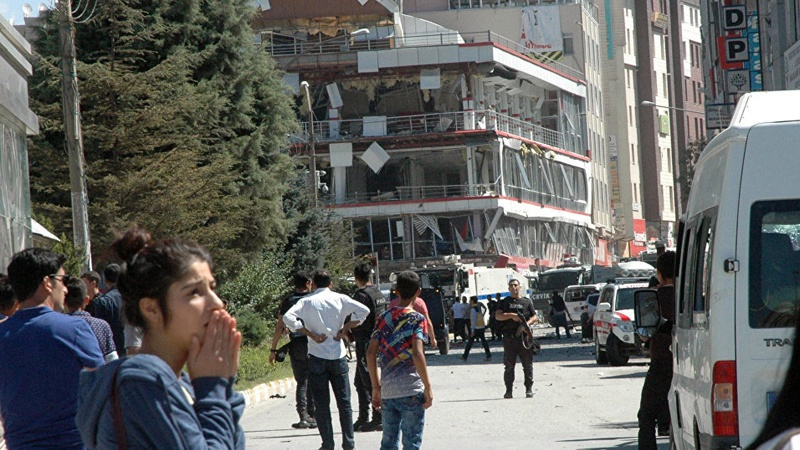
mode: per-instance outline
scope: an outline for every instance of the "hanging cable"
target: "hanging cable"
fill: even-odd
[[[89,16],[84,17],[80,17],[74,20],[77,23],[85,23],[92,19],[94,16],[95,11],[99,0],[94,0],[94,3],[91,10],[88,15]],[[88,0],[87,1],[87,10],[88,8]]]

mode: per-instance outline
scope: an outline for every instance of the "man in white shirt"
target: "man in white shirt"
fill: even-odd
[[[315,417],[322,440],[322,449],[331,450],[335,449],[330,411],[330,395],[329,384],[333,389],[337,404],[343,439],[343,450],[353,449],[355,445],[347,361],[345,348],[341,340],[348,331],[363,322],[369,313],[369,308],[345,295],[330,291],[331,277],[329,271],[321,270],[314,273],[313,279],[315,290],[311,295],[300,300],[283,315],[283,322],[291,330],[308,336],[309,370],[309,386],[314,396],[316,409]],[[350,321],[344,323],[349,315]]]

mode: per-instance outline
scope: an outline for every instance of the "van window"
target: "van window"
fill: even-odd
[[[697,240],[698,255],[696,271],[698,275],[694,300],[693,312],[708,312],[708,297],[710,282],[713,242],[716,218],[716,208],[712,211],[706,212],[700,227]],[[696,317],[692,315],[693,320]]]
[[[793,326],[800,296],[800,258],[798,250],[800,239],[800,199],[790,200],[755,202],[751,210],[749,271],[750,271],[749,299],[749,323],[752,328],[772,328]]]
[[[693,305],[694,293],[694,288],[696,281],[696,272],[697,246],[695,245],[697,233],[697,219],[687,224],[686,231],[683,236],[682,257],[680,263],[680,269],[681,279],[679,288],[683,290],[678,307],[678,316],[677,318],[678,326],[682,328],[690,328]]]
[[[682,249],[681,259],[679,263],[681,278],[679,284],[682,293],[678,307],[677,325],[682,328],[690,328],[693,324],[696,312],[708,312],[708,290],[709,292],[714,233],[718,208],[714,207],[707,210],[696,216],[687,224]],[[706,324],[706,320],[700,323]]]

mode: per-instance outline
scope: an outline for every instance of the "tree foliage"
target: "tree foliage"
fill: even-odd
[[[287,236],[285,251],[293,262],[292,270],[313,270],[323,268],[331,272],[335,290],[341,288],[347,276],[351,274],[356,261],[352,255],[352,244],[349,223],[344,221],[329,209],[314,207],[313,198],[307,183],[308,172],[303,171],[290,181],[289,191],[283,201],[284,214],[291,223],[294,231]]]
[[[707,143],[705,139],[688,142],[683,156],[683,160],[679,162],[680,164],[680,170],[678,178],[678,182],[680,183],[682,198],[682,204],[685,205],[688,201],[688,199],[691,188],[695,170],[695,166],[700,155]]]
[[[181,236],[198,241],[212,250],[224,275],[244,262],[282,245],[293,224],[282,215],[282,200],[296,169],[286,151],[286,135],[297,127],[291,101],[270,58],[252,45],[250,20],[254,11],[248,0],[185,0],[170,2],[139,0],[110,0],[99,3],[93,19],[78,26],[76,36],[84,144],[87,166],[91,235],[95,257],[101,256],[115,234],[135,221],[152,232],[154,237]],[[69,178],[62,123],[57,25],[54,17],[42,31],[31,87],[31,107],[39,114],[41,133],[29,145],[32,198],[36,212],[50,216],[58,230],[71,229]]]

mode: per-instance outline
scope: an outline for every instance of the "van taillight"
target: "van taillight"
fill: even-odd
[[[713,372],[712,403],[712,416],[714,436],[738,436],[738,427],[736,377],[736,372],[735,361],[719,361],[714,365]]]

